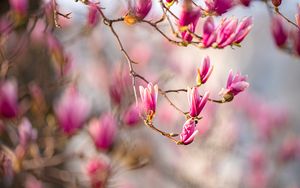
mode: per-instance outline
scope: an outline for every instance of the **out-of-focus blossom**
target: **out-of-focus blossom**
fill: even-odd
[[[12,10],[20,16],[25,16],[27,14],[28,6],[28,0],[9,0],[10,6]]]
[[[211,46],[219,48],[223,48],[229,45],[233,45],[241,43],[248,34],[249,33],[252,26],[252,19],[249,17],[244,18],[239,24],[236,18],[223,18],[217,27],[215,27],[214,22],[212,17],[209,17],[205,22],[203,26],[203,32],[202,47],[206,48]]]
[[[130,108],[125,109],[125,112],[123,116],[123,121],[126,125],[130,126],[134,126],[138,124],[141,120],[140,115],[140,111],[141,109],[139,105],[133,104],[129,107]]]
[[[200,66],[200,68],[198,68],[197,81],[197,83],[198,85],[205,84],[208,79],[209,78],[211,74],[213,69],[213,65],[210,64],[210,60],[209,56],[205,56],[207,57],[204,57]]]
[[[189,108],[189,115],[192,117],[196,117],[200,114],[204,107],[207,102],[209,96],[209,92],[205,92],[204,96],[202,98],[200,95],[197,87],[193,87],[192,89],[188,88],[187,92],[188,98]]]
[[[109,170],[109,165],[104,161],[98,158],[94,158],[96,159],[91,159],[87,164],[86,168],[86,172],[90,180],[91,187],[94,188],[103,188],[105,185],[106,180],[108,176]]]
[[[250,17],[245,17],[247,18],[243,18],[243,19],[239,24],[236,30],[236,34],[235,38],[234,43],[238,43],[237,44],[243,41],[243,39],[247,36],[250,31],[252,27],[252,18]]]
[[[282,18],[278,15],[274,15],[272,18],[271,28],[273,36],[273,38],[275,42],[278,47],[282,47],[286,42],[288,37],[288,33],[287,30],[284,25]]]
[[[90,3],[88,7],[88,11],[87,22],[88,27],[92,28],[96,26],[98,24],[100,15],[98,11],[97,5],[93,3]]]
[[[195,9],[192,8],[188,6],[183,6],[183,7],[180,14],[178,22],[179,29],[181,33],[181,36],[184,41],[188,43],[192,41],[193,37],[189,32],[195,32],[195,31],[199,18],[201,15],[200,9],[195,8]]]
[[[119,105],[123,100],[125,98],[126,90],[129,86],[130,82],[130,78],[128,73],[125,71],[118,68],[116,68],[115,71],[110,79],[111,80],[109,86],[109,94],[111,99],[113,103]]]
[[[239,0],[242,5],[243,3],[243,5],[248,7],[250,5],[251,1],[252,0]]]
[[[37,133],[36,129],[32,128],[32,126],[30,122],[27,118],[23,118],[20,125],[19,125],[18,129],[19,137],[19,141],[20,145],[24,148],[27,148],[28,144],[32,141],[34,141],[37,137]]]
[[[295,29],[292,36],[293,44],[293,49],[296,55],[300,56],[300,30],[296,29]]]
[[[90,106],[86,99],[80,95],[76,88],[72,87],[67,89],[59,101],[56,103],[54,108],[58,123],[61,129],[65,134],[70,135],[74,134],[76,131],[82,127],[84,122],[89,114],[90,110]]]
[[[227,19],[226,18],[222,20],[220,25],[218,26],[217,31],[217,37],[216,41],[217,45],[219,48],[223,48],[233,43],[235,39],[236,34],[235,32],[237,28],[238,22],[239,21],[235,18]]]
[[[194,119],[191,118],[189,119],[184,123],[182,131],[180,135],[180,142],[186,145],[187,145],[193,142],[194,138],[198,132],[198,130],[196,130],[196,124]]]
[[[103,114],[99,119],[94,119],[90,122],[89,127],[89,132],[94,142],[96,147],[101,150],[106,150],[110,148],[113,143],[114,142],[117,131],[117,123],[115,119],[112,114],[108,113],[107,114]]]
[[[233,76],[233,72],[234,71],[230,70],[227,82],[227,85],[225,91],[223,88],[221,92],[219,93],[223,95],[223,96],[226,101],[231,101],[235,95],[236,96],[239,93],[245,90],[245,89],[249,87],[249,83],[246,81],[247,77],[248,76],[243,76],[239,73],[238,73],[234,75]]]
[[[296,15],[295,14],[295,19],[298,26],[299,28],[300,26],[300,2],[298,5],[298,11]]]
[[[42,188],[44,187],[41,181],[37,180],[34,176],[29,176],[26,178],[25,187],[26,188]]]
[[[280,6],[282,1],[283,0],[272,0],[272,4],[276,7]]]
[[[151,121],[153,118],[155,114],[157,101],[158,93],[158,86],[156,85],[153,86],[152,82],[151,84],[150,82],[146,88],[145,88],[142,86],[139,87],[142,104],[143,110],[146,115],[147,119],[147,120]]]
[[[178,1],[179,0],[164,0],[166,1],[165,5],[168,7],[171,7],[174,3]]]
[[[280,148],[279,152],[279,156],[280,160],[285,161],[287,161],[295,159],[298,157],[300,157],[300,141],[294,138],[290,138],[285,140]]]
[[[202,38],[203,47],[205,47],[206,48],[211,46],[216,40],[217,34],[216,36],[215,29],[216,29],[215,26],[214,22],[213,17],[208,17],[204,23],[203,28],[203,37],[202,35],[203,39]]]
[[[130,3],[129,8],[130,9],[129,11],[125,17],[124,20],[126,24],[130,25],[134,24],[139,21],[143,20],[148,14],[150,11],[152,7],[152,0],[136,0],[132,6]],[[131,1],[130,2],[131,4]]]
[[[0,116],[2,116],[6,118],[12,118],[17,116],[18,110],[18,96],[17,85],[15,81],[7,80],[5,81],[0,81]]]
[[[10,185],[12,182],[14,174],[12,161],[6,153],[1,150],[0,153],[0,176],[2,179],[4,184],[6,185]]]
[[[205,0],[205,3],[207,7],[206,11],[210,14],[221,15],[226,12],[231,8],[232,8],[234,4],[233,5],[233,0]]]

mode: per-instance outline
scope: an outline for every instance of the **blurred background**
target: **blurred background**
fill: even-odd
[[[59,16],[60,28],[45,27],[52,22],[40,19],[33,23],[29,18],[27,23],[16,28],[8,34],[1,33],[1,49],[6,52],[8,57],[13,56],[2,79],[13,79],[18,85],[18,98],[20,113],[16,119],[1,118],[0,142],[2,146],[1,187],[99,187],[144,188],[160,187],[165,188],[191,188],[195,187],[214,188],[233,188],[238,187],[261,188],[274,188],[278,187],[295,188],[300,187],[300,149],[299,126],[300,118],[299,81],[300,57],[279,49],[275,44],[270,30],[271,24],[271,17],[264,2],[253,0],[249,7],[236,6],[221,16],[242,18],[248,16],[253,17],[253,28],[240,47],[228,47],[224,49],[198,49],[193,46],[181,47],[171,44],[149,25],[142,23],[129,26],[122,22],[113,24],[126,50],[132,59],[137,62],[134,67],[137,72],[164,90],[192,87],[196,84],[197,69],[205,56],[209,56],[214,69],[208,83],[200,87],[200,92],[210,91],[211,98],[220,98],[219,91],[225,87],[229,70],[247,75],[250,86],[247,90],[234,98],[233,102],[222,104],[208,103],[197,126],[199,133],[191,145],[177,145],[145,126],[141,120],[131,125],[124,124],[124,115],[135,102],[127,62],[120,50],[115,38],[107,26],[100,21],[91,28],[87,27],[88,7],[79,2],[58,0],[57,4],[61,13],[72,12],[70,20]],[[81,129],[70,135],[65,134],[58,128],[59,120],[56,109],[68,89],[75,87],[78,93],[85,98],[91,110],[84,122]],[[115,117],[117,126],[112,146],[103,150],[95,147],[89,129],[93,120],[103,116],[109,112]],[[172,107],[165,98],[159,95],[156,114],[154,122],[163,131],[179,133],[186,119]],[[37,136],[23,152],[18,148],[20,140],[10,141],[21,135],[16,131],[24,116],[29,119],[32,125],[37,131]],[[124,0],[116,1],[102,0],[101,5],[105,14],[110,18],[118,18],[126,14],[128,2]],[[299,0],[283,0],[280,11],[293,21],[297,10]],[[182,109],[188,110],[187,94],[183,92],[167,94],[171,100]],[[158,2],[153,1],[153,7],[145,20],[158,20],[162,13]],[[172,36],[168,23],[164,22],[159,25],[162,30]],[[49,41],[48,30],[59,44],[53,45]],[[4,165],[4,160],[9,160],[12,167],[11,173],[7,173],[8,167]],[[201,18],[196,32],[200,33],[205,18]],[[64,67],[62,71],[57,60],[62,56]],[[174,5],[171,10],[178,14],[181,7]],[[1,73],[6,68],[3,57],[1,64]],[[78,106],[78,117],[82,116],[83,111]],[[137,80],[137,86],[145,85],[141,80]],[[36,2],[38,8],[47,2]],[[2,21],[5,16],[3,8],[1,11]],[[1,2],[1,9],[9,2]],[[36,99],[44,101],[36,104]],[[32,33],[28,32],[33,24]],[[36,6],[31,2],[32,9]],[[200,0],[195,2],[203,4]]]

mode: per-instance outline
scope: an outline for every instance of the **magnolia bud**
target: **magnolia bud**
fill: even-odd
[[[272,4],[276,7],[280,6],[282,1],[283,0],[272,0]]]

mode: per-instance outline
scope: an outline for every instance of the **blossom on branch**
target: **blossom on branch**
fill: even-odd
[[[129,11],[124,18],[124,22],[129,25],[135,24],[137,22],[142,20],[147,16],[150,11],[152,7],[152,0],[135,0],[132,6],[132,1],[129,1]]]
[[[231,8],[232,8],[234,4],[233,5],[233,0],[205,0],[206,8],[207,13],[214,15],[221,15],[225,13]]]
[[[165,5],[168,7],[171,7],[175,2],[179,2],[176,0],[164,0],[166,1]]]
[[[180,142],[185,145],[187,145],[193,142],[194,138],[198,132],[198,130],[196,130],[196,123],[194,119],[192,118],[189,119],[184,123],[182,131],[180,135],[179,134],[180,138]]]
[[[288,32],[285,26],[284,27],[283,19],[278,15],[274,15],[272,18],[271,28],[273,36],[273,38],[277,46],[280,47],[284,46],[288,38]]]
[[[204,96],[202,98],[200,95],[197,87],[193,87],[192,89],[188,88],[187,91],[189,107],[189,115],[192,117],[196,117],[200,114],[204,107],[207,102],[209,96],[209,92],[205,92]]]
[[[207,57],[204,57],[200,66],[200,68],[198,68],[197,73],[198,71],[197,78],[197,85],[205,84],[208,79],[209,78],[211,74],[213,69],[213,65],[210,64],[210,60],[209,56],[205,56]]]
[[[157,101],[158,93],[158,86],[156,85],[153,86],[152,82],[151,84],[150,82],[146,88],[145,88],[142,86],[139,87],[142,104],[143,110],[146,116],[146,119],[150,121],[152,121],[153,118],[155,114]]]
[[[5,80],[7,81],[1,81],[0,84],[0,116],[2,116],[6,118],[12,118],[17,116],[18,110],[18,95],[17,86],[16,82],[9,80]]]
[[[32,126],[30,122],[27,118],[23,118],[21,122],[21,123],[18,128],[19,140],[20,145],[24,148],[27,148],[28,144],[32,141],[34,141],[37,137],[37,133],[36,129],[32,128]]]

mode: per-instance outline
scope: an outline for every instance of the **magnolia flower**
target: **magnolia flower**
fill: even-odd
[[[235,32],[238,24],[238,20],[236,18],[226,19],[226,18],[222,20],[220,25],[218,26],[217,31],[217,38],[216,42],[218,47],[221,48],[223,48],[233,43],[235,39],[236,34]]]
[[[235,36],[234,43],[238,43],[237,44],[243,41],[243,39],[247,36],[250,31],[252,27],[252,19],[251,17],[247,17],[245,18],[239,23],[237,27]]]
[[[112,114],[107,113],[107,114],[102,115],[99,119],[96,119],[92,120],[89,126],[89,132],[92,138],[97,149],[104,150],[106,150],[110,148],[114,141],[116,135],[117,129],[117,123],[115,119]]]
[[[90,180],[91,187],[94,188],[102,188],[104,185],[106,181],[108,174],[109,170],[109,166],[105,161],[98,158],[94,158],[96,159],[92,159],[87,163],[86,167],[86,171],[88,176]]]
[[[181,32],[182,39],[186,42],[188,42],[188,43],[192,41],[193,37],[189,32],[195,32],[196,26],[200,16],[201,16],[201,14],[200,9],[194,9],[188,8],[184,6],[179,17],[178,23],[179,29]]]
[[[135,104],[132,104],[129,108],[125,110],[125,112],[123,116],[123,122],[129,126],[133,126],[137,124],[141,119],[139,115],[140,115],[140,106]]]
[[[180,135],[180,142],[186,145],[187,145],[193,142],[194,138],[198,132],[198,130],[196,130],[196,125],[195,120],[194,120],[191,118],[189,119],[184,123],[182,131]]]
[[[198,85],[205,84],[208,79],[210,76],[212,72],[213,68],[214,67],[210,64],[210,60],[209,56],[205,56],[207,57],[204,57],[200,66],[200,68],[198,68],[197,83]]]
[[[286,42],[288,37],[288,32],[284,25],[283,21],[281,17],[277,15],[274,15],[272,18],[272,23],[271,28],[273,36],[273,38],[277,46],[279,47],[283,46]]]
[[[207,7],[206,11],[211,14],[221,15],[226,12],[231,8],[233,7],[233,0],[205,0],[205,3]]]
[[[243,91],[247,88],[249,87],[249,83],[246,81],[247,77],[248,76],[243,76],[238,73],[235,75],[233,75],[233,71],[231,70],[230,70],[227,82],[227,85],[225,91],[223,88],[220,94],[223,94],[224,99],[227,101],[231,101],[235,95],[236,96],[239,93]]]
[[[203,30],[203,34],[202,38],[203,47],[210,47],[216,40],[217,36],[215,32],[215,27],[214,22],[212,17],[208,17],[204,23]]]
[[[88,26],[92,28],[96,26],[99,21],[99,15],[100,17],[97,7],[97,5],[93,3],[90,3],[88,7],[88,13],[87,22]]]
[[[205,92],[204,96],[202,98],[198,92],[198,88],[196,87],[191,88],[193,89],[188,88],[187,92],[188,98],[189,108],[190,106],[189,115],[192,117],[197,117],[203,109],[207,101],[209,96],[209,92]]]
[[[90,110],[90,106],[89,104],[84,97],[82,97],[74,87],[70,87],[72,88],[67,89],[64,93],[60,100],[55,104],[54,108],[56,117],[57,117],[58,123],[60,127],[65,134],[71,135],[75,133],[76,131],[82,127],[84,122],[89,114]]]
[[[11,9],[19,15],[21,16],[25,16],[27,14],[28,6],[28,0],[9,0],[10,5]]]
[[[158,86],[156,85],[152,86],[154,85],[151,83],[149,83],[147,87],[148,88],[145,88],[142,86],[139,87],[142,104],[145,113],[147,117],[147,120],[152,120],[153,117],[155,113],[156,109],[157,100],[158,94]]]
[[[18,110],[18,101],[17,86],[16,82],[8,80],[4,81],[1,81],[0,84],[0,116],[2,116],[6,118],[12,118],[17,116]]]
[[[29,120],[27,118],[23,118],[21,122],[21,123],[18,128],[19,138],[19,142],[22,147],[26,148],[30,142],[35,140],[37,137],[37,133],[36,129],[33,129],[31,124]]]
[[[128,14],[125,16],[124,21],[129,25],[135,24],[137,22],[144,19],[148,14],[150,11],[152,7],[152,0],[136,0],[134,3],[134,5],[131,5],[131,0],[129,6],[130,10]]]

